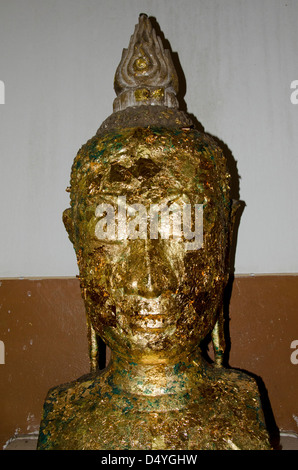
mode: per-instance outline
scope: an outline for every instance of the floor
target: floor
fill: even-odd
[[[36,450],[37,440],[37,434],[30,434],[26,435],[20,435],[17,437],[10,439],[6,445],[5,444],[4,450]],[[298,434],[291,432],[280,432],[280,444],[279,446],[280,450],[298,450]]]

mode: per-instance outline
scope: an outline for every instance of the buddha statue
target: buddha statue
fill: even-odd
[[[223,295],[229,275],[229,254],[235,207],[229,193],[230,177],[222,151],[211,137],[196,129],[190,117],[180,109],[177,99],[178,81],[169,51],[165,50],[148,17],[142,14],[116,72],[115,85],[116,96],[113,113],[102,124],[94,137],[81,147],[72,166],[70,192],[71,206],[63,214],[64,223],[77,256],[81,290],[85,305],[89,332],[91,372],[74,381],[52,388],[45,399],[38,443],[39,450],[178,450],[271,449],[256,381],[244,373],[224,366],[222,360],[225,349],[223,321]],[[97,368],[97,335],[111,349],[111,359],[104,371]],[[213,362],[203,359],[200,344],[211,332],[216,356]]]

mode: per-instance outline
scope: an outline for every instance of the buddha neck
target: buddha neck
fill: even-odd
[[[208,365],[201,355],[199,351],[195,351],[194,353],[180,357],[175,363],[162,362],[156,363],[133,362],[119,355],[113,354],[111,360],[107,373],[107,380],[123,392],[141,396],[159,396],[187,394],[195,385],[197,388],[201,378],[203,380],[204,371]]]

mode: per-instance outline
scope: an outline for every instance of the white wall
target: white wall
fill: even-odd
[[[261,273],[298,272],[298,213],[295,206],[298,196],[298,106],[291,103],[291,82],[298,79],[298,0],[14,0],[0,0],[0,79],[5,85],[5,104],[0,104],[0,139],[1,177],[0,277],[37,276],[72,276],[77,274],[75,255],[62,223],[62,212],[69,204],[69,196],[64,190],[68,186],[72,161],[81,145],[94,134],[101,123],[112,112],[114,72],[142,11],[155,17],[174,51],[178,53],[187,84],[185,99],[189,112],[195,115],[207,132],[217,137],[225,144],[236,161],[240,180],[240,199],[246,203],[239,230],[235,265],[237,273]]]

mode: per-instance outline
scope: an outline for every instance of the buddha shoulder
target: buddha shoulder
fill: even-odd
[[[51,448],[53,439],[48,437],[52,434],[57,435],[64,427],[71,428],[71,423],[77,419],[81,414],[88,412],[96,400],[93,399],[101,393],[100,379],[100,375],[92,373],[85,375],[74,381],[70,382],[54,387],[49,390],[44,403],[40,428],[39,439],[37,449],[46,449]]]

